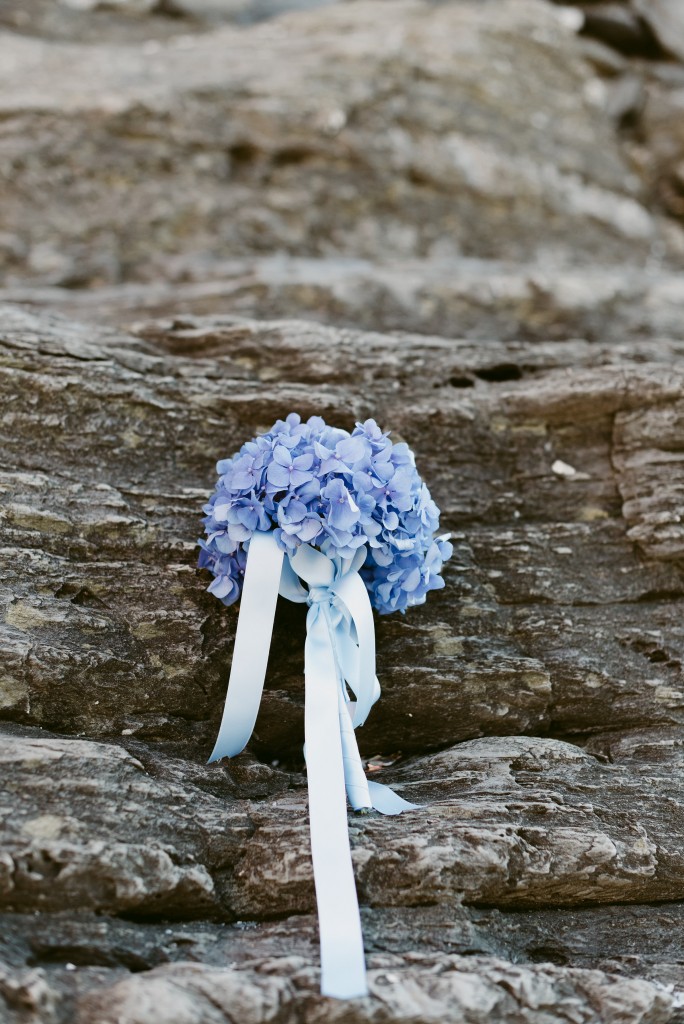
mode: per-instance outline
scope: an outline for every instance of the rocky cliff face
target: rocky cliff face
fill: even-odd
[[[0,822],[0,1019],[11,1024],[124,1024],[516,1022],[676,1023],[684,1001],[681,960],[684,702],[684,249],[677,181],[684,152],[676,4],[555,6],[542,0],[432,3],[366,0],[283,13],[288,4],[28,2],[0,13],[0,168],[2,297],[0,309],[0,721],[3,794]],[[370,414],[411,444],[456,543],[445,588],[409,615],[376,619],[382,697],[358,738],[376,776],[422,806],[402,819],[349,816],[353,855],[367,943],[371,997],[345,1005],[318,996],[316,925],[303,768],[303,608],[285,604],[278,609],[267,688],[250,752],[223,764],[206,766],[220,715],[237,615],[206,594],[194,547],[216,460],[292,408],[348,426]]]

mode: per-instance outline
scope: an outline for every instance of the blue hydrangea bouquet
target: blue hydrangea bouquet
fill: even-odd
[[[387,787],[366,779],[353,730],[363,723],[381,691],[375,672],[375,638],[371,607],[383,615],[424,603],[428,592],[445,586],[440,570],[453,551],[447,535],[436,536],[440,513],[415,466],[415,457],[406,443],[393,443],[372,418],[357,424],[351,433],[314,416],[304,422],[293,412],[244,445],[233,457],[217,462],[218,482],[204,512],[206,539],[200,540],[199,567],[208,568],[215,577],[207,589],[228,606],[241,599],[228,691],[219,734],[210,762],[240,753],[252,734],[262,694],[277,596],[309,605],[305,649],[305,743],[313,868],[319,914],[322,994],[351,999],[367,993],[363,944],[346,821],[346,798],[355,810],[374,809],[389,815],[417,808]]]
[[[218,482],[205,511],[206,540],[201,540],[200,566],[210,569],[215,577],[208,590],[229,606],[240,597],[249,542],[256,531],[274,531],[275,540],[286,555],[294,553],[301,544],[311,544],[331,558],[353,558],[362,547],[368,548],[361,572],[373,607],[382,614],[424,603],[428,591],[444,587],[441,567],[452,551],[447,539],[434,536],[439,524],[439,511],[417,471],[413,454],[406,443],[393,443],[372,418],[356,426],[352,433],[326,424],[321,417],[312,417],[305,423],[293,412],[285,420],[278,420],[269,431],[246,443],[234,457],[217,462]]]

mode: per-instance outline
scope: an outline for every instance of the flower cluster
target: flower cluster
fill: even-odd
[[[427,592],[445,586],[440,570],[453,551],[447,537],[434,537],[439,524],[439,511],[417,472],[413,454],[405,443],[393,443],[372,418],[356,425],[352,433],[327,425],[321,417],[314,416],[304,423],[295,412],[243,446],[232,458],[217,462],[218,483],[205,511],[206,540],[200,540],[199,566],[209,568],[215,577],[208,589],[226,604],[232,604],[240,595],[249,541],[255,531],[274,530],[278,545],[291,554],[301,544],[310,544],[332,558],[352,558],[362,545],[368,553],[361,571],[374,608],[385,614],[425,602]]]

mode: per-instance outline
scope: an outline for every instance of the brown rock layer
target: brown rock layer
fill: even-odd
[[[684,626],[684,365],[682,64],[677,2],[549,4],[543,0],[326,4],[313,0],[26,0],[0,9],[0,760],[0,1021],[4,1024],[409,1024],[504,1021],[513,1024],[678,1024],[682,1018]],[[194,547],[216,460],[293,408],[349,426],[370,414],[411,444],[455,541],[445,589],[409,615],[376,618],[381,699],[358,737],[373,772],[420,805],[399,819],[350,815],[349,826],[368,957],[371,996],[348,1004],[321,999],[302,745],[304,609],[280,603],[266,690],[250,751],[221,765],[205,765],[221,712],[237,615],[206,594]]]
[[[383,262],[401,257],[455,260],[463,256],[568,265],[589,261],[641,264],[652,252],[680,251],[672,230],[646,208],[644,190],[615,137],[601,82],[586,63],[567,17],[541,0],[503,0],[495,8],[476,2],[429,6],[410,0],[391,6],[372,0],[288,16],[245,31],[231,27],[154,42],[111,45],[46,43],[24,36],[0,35],[0,109],[3,121],[0,155],[4,266],[9,281],[75,286],[133,280],[205,278],[216,261],[251,255],[340,256]]]

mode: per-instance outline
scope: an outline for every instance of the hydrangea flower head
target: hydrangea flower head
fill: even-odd
[[[310,544],[331,558],[352,558],[360,547],[366,547],[366,558],[361,571],[372,605],[382,614],[424,603],[428,591],[443,588],[442,567],[453,551],[447,536],[437,537],[439,511],[417,471],[412,450],[403,442],[394,444],[373,419],[357,424],[352,432],[329,426],[317,415],[303,422],[298,414],[290,413],[285,420],[278,420],[269,431],[244,444],[238,453],[217,463],[218,482],[204,510],[205,539],[200,540],[199,566],[210,570],[215,577],[208,589],[227,606],[240,597],[250,539],[256,531],[273,530],[278,545],[290,555],[302,544]]]

